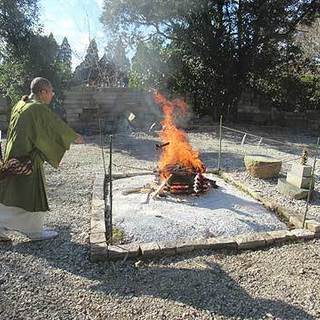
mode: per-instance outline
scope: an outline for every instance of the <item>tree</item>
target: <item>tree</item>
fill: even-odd
[[[254,82],[288,61],[288,55],[295,50],[292,38],[296,31],[297,24],[310,23],[314,18],[319,7],[318,0],[258,0],[254,1],[246,0],[218,0],[214,1],[204,0],[184,0],[168,1],[128,0],[121,1],[111,0],[105,2],[103,15],[101,20],[109,29],[116,33],[126,34],[140,40],[143,32],[148,34],[148,38],[162,37],[175,53],[172,57],[172,61],[178,68],[175,77],[176,81],[169,83],[172,88],[183,93],[191,93],[197,103],[196,110],[210,114],[216,119],[221,114],[236,116],[236,107],[243,88],[249,85],[258,90]]]
[[[116,67],[114,63],[108,57],[106,53],[105,53],[99,61],[99,71],[98,82],[97,80],[98,85],[105,87],[113,87],[115,86],[117,82]]]
[[[299,25],[297,29],[297,33],[295,39],[296,43],[300,46],[306,59],[312,63],[320,63],[320,16],[310,25]]]
[[[130,86],[135,87],[147,89],[166,89],[167,87],[164,79],[169,79],[169,68],[168,64],[169,58],[169,54],[163,46],[163,42],[157,39],[152,40],[148,42],[140,41],[137,46],[136,52],[132,60],[132,68],[130,74]]]
[[[24,76],[28,64],[25,58],[28,54],[31,47],[30,44],[32,38],[35,32],[38,32],[39,28],[38,21],[38,11],[37,0],[1,0],[0,3],[0,84],[0,92],[9,98],[12,102],[16,101],[25,89],[26,80]]]
[[[64,37],[62,42],[59,48],[58,56],[58,60],[62,62],[65,66],[67,68],[71,71],[72,59],[72,52],[71,47],[66,37]]]
[[[60,71],[59,72],[61,75],[61,80],[63,84],[63,85],[66,89],[69,85],[72,78],[72,50],[70,45],[66,37],[64,37],[62,42],[60,46],[59,47],[57,59],[57,67]]]
[[[30,38],[35,30],[39,29],[38,20],[38,0],[0,0],[0,41],[2,49],[0,54],[9,53],[19,55],[23,55],[29,43]]]
[[[74,74],[74,79],[76,83],[81,83],[92,84],[96,83],[97,80],[99,75],[99,57],[97,45],[95,39],[92,39],[90,42],[83,62],[80,63],[80,65],[76,67]]]
[[[118,87],[126,87],[128,84],[128,76],[130,69],[130,62],[126,55],[125,45],[121,37],[116,37],[118,38],[109,43],[106,48],[106,57],[112,67],[113,71],[112,78],[113,80],[109,82],[109,86]]]

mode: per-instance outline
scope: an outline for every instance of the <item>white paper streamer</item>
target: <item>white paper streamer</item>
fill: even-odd
[[[247,134],[244,134],[243,138],[242,139],[241,146],[243,146],[244,145]]]
[[[261,137],[258,143],[258,146],[260,146],[263,140],[263,138]]]

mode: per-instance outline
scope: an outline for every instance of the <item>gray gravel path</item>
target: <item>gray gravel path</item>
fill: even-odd
[[[83,146],[72,146],[61,167],[57,171],[46,166],[49,197],[52,210],[48,218],[48,225],[60,230],[60,237],[49,242],[29,243],[24,239],[15,235],[13,245],[0,245],[0,319],[16,320],[59,319],[63,320],[104,319],[284,319],[320,319],[320,241],[293,244],[257,251],[249,251],[238,254],[231,251],[212,252],[208,251],[195,254],[144,262],[106,263],[93,264],[88,261],[89,250],[88,245],[90,194],[95,172],[102,169],[99,148],[94,143]],[[120,150],[115,157],[115,161],[120,167],[128,166],[144,168],[152,167],[152,155],[140,155],[131,143],[132,149]],[[229,164],[236,163],[241,158],[230,144]],[[216,146],[213,142],[212,152],[205,155],[214,160]],[[146,149],[154,143],[145,138],[143,144]],[[195,139],[205,140],[203,135],[199,133]],[[141,136],[131,138],[138,143]]]

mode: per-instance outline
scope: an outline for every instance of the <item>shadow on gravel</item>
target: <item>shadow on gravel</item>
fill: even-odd
[[[114,152],[126,153],[138,160],[151,161],[158,162],[159,152],[155,145],[160,143],[156,140],[150,140],[136,137],[129,135],[127,136],[114,136],[113,141],[113,148]],[[109,146],[109,142],[106,142],[105,148],[108,150]]]
[[[262,299],[252,297],[243,289],[239,283],[232,278],[216,263],[210,263],[204,260],[199,264],[189,259],[193,256],[188,256],[188,268],[171,267],[173,263],[181,262],[183,258],[169,258],[151,263],[142,263],[140,267],[136,267],[132,262],[102,263],[90,263],[87,258],[89,254],[87,246],[71,242],[68,228],[60,229],[61,235],[58,239],[46,242],[32,243],[19,243],[13,246],[8,245],[0,246],[0,252],[10,251],[16,254],[31,255],[41,259],[45,259],[50,267],[63,270],[78,276],[93,280],[99,284],[86,288],[87,291],[97,292],[108,296],[133,298],[131,297],[149,296],[191,306],[199,310],[207,311],[213,315],[218,315],[240,319],[263,319],[267,318],[293,320],[315,320],[315,318],[299,308],[278,300]],[[28,271],[23,269],[18,265],[13,265],[8,261],[4,261],[4,267],[14,274],[23,274]],[[193,269],[191,264],[196,264],[200,269]],[[259,279],[255,279],[255,286],[259,285]],[[209,254],[203,251],[202,255]]]

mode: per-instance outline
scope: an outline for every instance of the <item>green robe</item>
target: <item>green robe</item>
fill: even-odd
[[[44,161],[57,168],[66,150],[70,149],[70,144],[77,138],[77,134],[63,121],[49,109],[47,105],[30,99],[28,102],[20,101],[16,104],[12,110],[9,126],[7,141],[4,157],[5,160],[16,157],[29,156],[32,161],[33,171],[31,175],[27,176],[19,176],[9,177],[0,181],[0,203],[9,206],[19,207],[31,212],[46,211],[49,209],[45,187],[45,180],[43,166]]]

